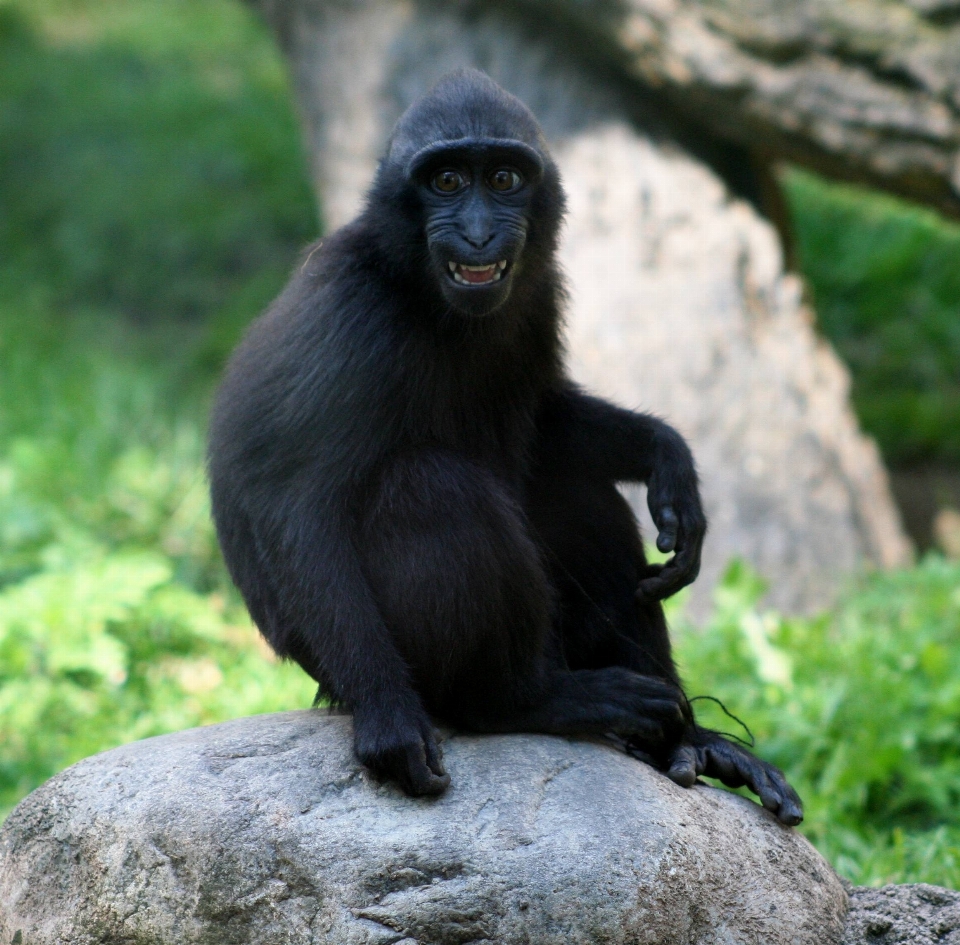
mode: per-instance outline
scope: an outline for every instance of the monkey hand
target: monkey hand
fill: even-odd
[[[648,505],[653,519],[658,529],[657,548],[662,552],[674,552],[674,556],[664,563],[648,565],[642,573],[636,596],[645,602],[667,598],[694,581],[700,571],[701,551],[707,525],[700,501],[696,478],[691,459],[685,464],[676,459],[655,471],[648,483]]]
[[[673,751],[666,765],[666,774],[676,783],[687,787],[693,785],[699,775],[715,778],[730,788],[746,786],[759,797],[763,807],[770,811],[784,824],[794,827],[803,820],[803,806],[799,797],[778,768],[757,758],[746,749],[729,741],[718,733],[697,727],[690,727],[685,734],[682,741]]]
[[[358,707],[354,712],[355,750],[358,759],[380,780],[395,780],[407,794],[414,796],[440,794],[449,786],[450,778],[442,765],[442,754],[431,722],[422,711],[403,712]]]

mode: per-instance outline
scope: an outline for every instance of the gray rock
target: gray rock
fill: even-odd
[[[890,885],[880,888],[855,888],[850,891],[850,909],[842,945],[960,945],[960,893],[931,885],[916,884],[912,885]]]
[[[54,778],[23,801],[0,830],[0,944],[143,945],[334,943],[340,945],[428,945],[587,943],[826,945],[839,942],[847,905],[841,882],[806,840],[747,799],[702,785],[686,790],[606,744],[539,736],[449,737],[444,745],[453,787],[439,800],[411,799],[369,779],[352,758],[350,719],[314,711],[256,717],[147,740],[86,759]]]
[[[829,176],[875,186],[960,218],[960,33],[958,0],[859,0],[855,3],[813,0],[503,0],[495,5],[507,13],[515,32],[563,33],[641,100],[655,97],[673,112],[676,121],[693,127],[700,141],[738,142],[757,161],[790,161]],[[295,46],[304,23],[324,22],[324,16],[363,13],[385,0],[246,0],[268,16],[286,46]],[[431,10],[454,9],[469,32],[488,1],[458,0],[444,4],[418,0]],[[414,0],[396,0],[383,16],[366,23],[367,37],[376,43],[392,26],[390,15],[409,15]],[[348,81],[343,94],[352,95],[358,83]]]

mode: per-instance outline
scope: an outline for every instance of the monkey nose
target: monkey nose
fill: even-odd
[[[482,235],[478,234],[468,234],[464,234],[464,239],[472,246],[476,249],[482,249],[490,243],[493,239],[495,234],[491,233]]]

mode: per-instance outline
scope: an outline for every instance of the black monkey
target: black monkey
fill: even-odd
[[[209,460],[214,516],[224,556],[257,624],[279,655],[294,659],[319,683],[321,692],[353,711],[356,755],[376,774],[396,779],[411,794],[439,793],[449,784],[430,718],[479,732],[613,733],[683,786],[704,774],[733,786],[748,785],[785,824],[802,818],[800,800],[777,769],[695,723],[674,667],[660,600],[696,578],[705,528],[692,456],[681,436],[660,420],[613,406],[580,391],[564,374],[559,329],[564,290],[554,255],[565,201],[557,172],[532,113],[480,72],[462,70],[449,76],[399,118],[360,217],[313,247],[269,312],[255,323],[230,363],[213,411]],[[663,566],[647,566],[634,516],[614,484],[621,481],[646,482],[660,549],[676,554]]]

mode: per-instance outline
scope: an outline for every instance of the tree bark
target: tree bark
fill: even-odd
[[[731,557],[746,558],[770,581],[770,602],[787,611],[811,611],[829,605],[842,582],[866,564],[893,567],[910,556],[876,447],[860,433],[849,405],[847,372],[827,345],[816,336],[798,278],[786,272],[778,233],[754,208],[769,205],[768,148],[757,164],[754,138],[723,139],[717,131],[728,118],[701,124],[696,100],[675,105],[665,81],[651,93],[652,78],[636,79],[642,63],[649,72],[651,40],[639,43],[642,15],[678,48],[697,31],[688,23],[700,6],[660,0],[655,18],[652,0],[631,0],[626,9],[600,0],[494,3],[418,0],[259,0],[288,55],[327,227],[340,226],[356,214],[391,125],[402,109],[453,67],[476,65],[529,104],[541,121],[563,175],[570,206],[561,256],[572,289],[567,338],[573,375],[587,387],[620,403],[662,414],[688,436],[698,460],[711,528],[691,606],[697,615],[706,612],[711,588]],[[640,519],[647,518],[642,493],[631,496]],[[680,72],[662,45],[664,72]],[[705,60],[697,41],[691,60]]]
[[[934,207],[950,216],[960,216],[960,2],[956,0],[628,0],[620,21],[608,20],[611,33],[633,76],[660,90],[675,110],[723,138],[736,141],[773,159],[788,159],[833,177],[869,184]]]
[[[750,149],[761,160],[789,160],[831,177],[864,183],[933,207],[950,216],[960,218],[960,0],[498,0],[449,0],[436,6],[471,18],[482,7],[499,7],[508,14],[569,35],[643,94],[656,98],[682,123]],[[287,40],[299,0],[253,0]]]

